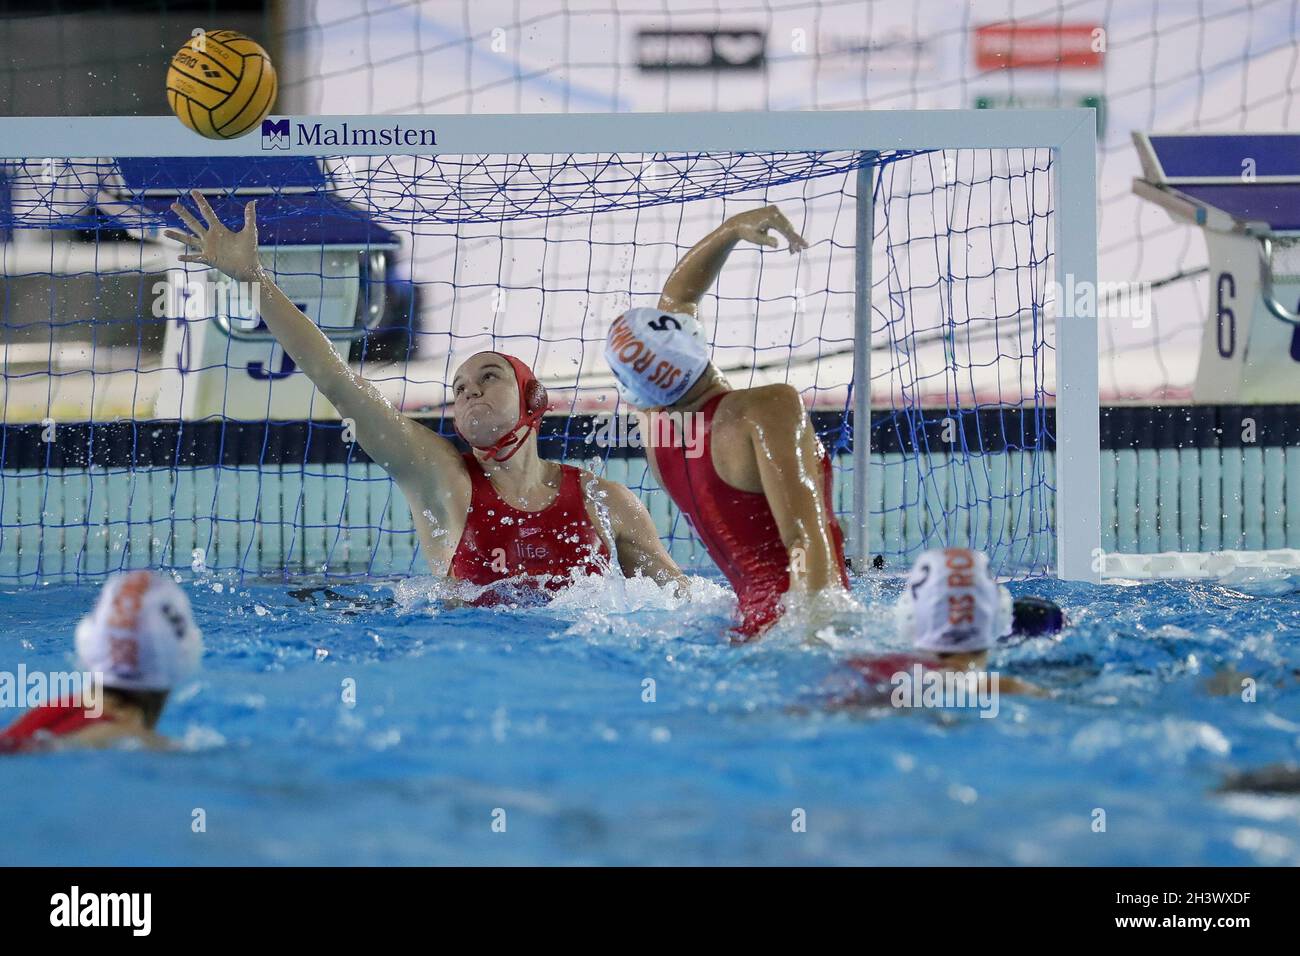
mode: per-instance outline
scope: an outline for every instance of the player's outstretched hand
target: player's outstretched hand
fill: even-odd
[[[808,244],[795,229],[786,216],[775,205],[741,213],[728,220],[733,225],[738,238],[771,248],[777,248],[779,243],[776,237],[771,234],[771,230],[775,230],[785,237],[789,250],[792,254],[808,248]]]
[[[180,261],[204,264],[216,269],[237,280],[252,281],[258,277],[260,264],[257,254],[257,235],[255,201],[246,203],[243,230],[231,231],[222,224],[203,195],[195,189],[190,195],[207,225],[201,224],[181,202],[172,203],[171,208],[190,229],[190,234],[165,229],[164,235],[186,245],[193,252],[179,257]]]

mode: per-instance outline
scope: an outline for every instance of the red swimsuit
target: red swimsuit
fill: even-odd
[[[112,717],[105,713],[97,717],[90,715],[78,701],[61,701],[57,703],[34,707],[8,728],[0,732],[0,754],[17,752],[37,747],[46,739],[65,736],[78,732],[98,721],[112,721]]]
[[[502,500],[473,453],[463,455],[472,483],[472,497],[464,531],[450,563],[449,576],[481,586],[523,576],[534,590],[558,591],[570,582],[575,568],[589,574],[603,574],[609,567],[610,551],[588,517],[579,469],[562,464],[559,491],[553,503],[538,512],[521,511]],[[508,599],[499,592],[488,591],[475,600],[474,604],[496,604]]]
[[[906,673],[910,678],[916,665],[920,665],[923,672],[935,668],[935,661],[931,658],[903,652],[879,657],[854,658],[844,661],[845,665],[855,670],[862,675],[869,684],[877,687],[891,685],[898,673]]]
[[[900,686],[900,675],[904,675],[908,683],[916,678],[916,668],[920,667],[922,675],[943,668],[934,658],[904,651],[877,657],[863,657],[847,659],[843,663],[849,670],[862,678],[861,684],[855,680],[847,686],[841,688],[837,681],[835,697],[829,701],[831,708],[877,707],[891,701],[893,694]]]
[[[648,453],[654,456],[661,482],[738,595],[741,620],[736,630],[747,639],[760,633],[781,617],[780,598],[789,589],[789,556],[765,493],[740,490],[726,483],[714,469],[711,447],[711,427],[718,404],[727,393],[721,393],[703,405],[702,453],[692,459],[672,428],[672,445],[652,444]],[[829,512],[829,529],[844,588],[849,586],[843,551],[843,534],[833,513]],[[832,499],[832,474],[830,456],[822,453],[823,494],[828,506]]]

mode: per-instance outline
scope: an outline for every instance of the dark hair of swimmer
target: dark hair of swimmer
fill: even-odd
[[[152,731],[158,723],[163,711],[169,692],[165,691],[137,690],[125,690],[106,686],[103,690],[104,701],[119,711],[128,708],[132,708],[139,712],[143,725]]]
[[[1027,638],[1057,634],[1067,625],[1064,613],[1060,606],[1045,598],[1033,596],[1023,596],[1014,599],[1012,607],[1012,635]]]

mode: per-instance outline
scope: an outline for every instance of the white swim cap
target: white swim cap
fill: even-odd
[[[1012,599],[1009,591],[997,582],[990,572],[988,558],[984,553],[965,548],[927,550],[918,556],[896,607],[896,617],[901,631],[910,635],[917,649],[939,652],[974,652],[988,649],[1001,637],[1010,633],[1012,624]]]
[[[202,654],[202,636],[193,619],[187,595],[169,576],[156,572],[143,570],[116,574],[107,579],[94,610],[80,621],[74,639],[81,668],[103,675],[104,686],[126,690],[169,690],[196,671]]]
[[[709,365],[709,344],[698,320],[688,315],[647,308],[635,308],[627,311],[614,322],[606,336],[605,357],[616,378],[622,398],[635,407],[644,409],[670,405],[682,398]]]

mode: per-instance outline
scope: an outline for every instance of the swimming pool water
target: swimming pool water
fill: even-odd
[[[587,582],[546,608],[512,609],[441,608],[432,579],[342,585],[294,596],[301,586],[209,580],[187,583],[207,647],[204,672],[170,701],[159,730],[185,743],[179,753],[128,751],[41,754],[0,760],[0,862],[7,864],[1175,864],[1300,864],[1300,796],[1214,793],[1228,773],[1295,760],[1300,739],[1300,595],[1293,583],[1088,585],[1036,580],[1012,588],[1060,600],[1075,623],[1060,642],[1038,639],[996,652],[995,666],[1058,691],[1053,700],[1003,698],[996,719],[969,711],[838,710],[827,707],[845,649],[810,648],[788,634],[734,648],[723,637],[730,597],[712,581],[697,582],[698,601],[680,605],[639,583]],[[97,593],[90,585],[0,593],[0,669],[69,669],[73,626]],[[854,582],[854,594],[870,608],[853,639],[859,652],[900,646],[888,614],[901,580],[885,577]],[[1258,700],[1241,700],[1241,675],[1257,681]],[[348,680],[355,682],[355,707],[342,701]],[[1105,832],[1094,832],[1095,810],[1105,810]]]

